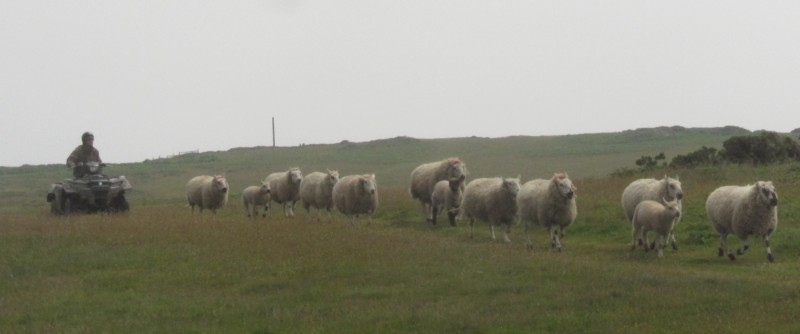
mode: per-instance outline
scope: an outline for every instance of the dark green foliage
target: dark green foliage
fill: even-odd
[[[776,163],[780,163],[800,158],[800,145],[789,137],[773,132],[764,131],[752,136],[740,136],[732,137],[723,143],[723,150],[721,153],[725,160],[734,163],[749,163],[757,165]]]
[[[720,164],[722,160],[717,149],[704,146],[698,150],[685,155],[678,155],[671,161],[669,165],[675,168],[683,167],[714,166]]]

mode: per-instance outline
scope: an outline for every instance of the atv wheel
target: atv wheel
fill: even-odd
[[[68,196],[63,196],[65,197],[63,200],[62,212],[64,215],[68,215],[72,213],[73,211],[73,200]]]
[[[63,210],[63,195],[61,191],[57,190],[53,192],[54,196],[54,197],[51,201],[51,213],[53,214],[60,215],[64,213]]]
[[[128,212],[130,209],[130,205],[123,193],[121,194],[115,198],[112,204],[113,211],[116,212]]]

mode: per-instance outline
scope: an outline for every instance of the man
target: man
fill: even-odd
[[[74,178],[78,178],[83,177],[86,173],[86,169],[82,167],[88,162],[102,162],[99,155],[99,151],[93,146],[94,138],[93,134],[89,132],[83,133],[81,138],[82,144],[74,149],[67,159],[67,166],[72,169]]]

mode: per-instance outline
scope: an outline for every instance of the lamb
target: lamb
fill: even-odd
[[[465,179],[467,173],[466,166],[459,158],[451,158],[440,161],[423,164],[417,167],[412,171],[411,176],[410,194],[413,199],[419,200],[422,207],[423,214],[428,222],[432,223],[434,219],[432,212],[432,195],[435,184],[440,181],[444,180]]]
[[[310,207],[314,207],[321,213],[321,209],[326,209],[330,219],[333,205],[332,189],[339,180],[339,173],[335,170],[327,170],[327,173],[318,172],[314,172],[305,176],[301,182],[299,192],[300,198],[303,202],[303,207],[310,213]]]
[[[359,214],[368,214],[368,225],[371,224],[371,218],[378,207],[378,194],[376,178],[374,174],[367,174],[365,175],[351,175],[343,177],[334,185],[332,191],[334,204],[337,210],[343,214],[351,217],[351,225],[355,225],[355,220]]]
[[[735,260],[735,256],[727,244],[727,238],[728,234],[734,234],[743,240],[743,246],[737,250],[737,255],[743,255],[745,251],[749,249],[748,239],[750,235],[761,236],[764,240],[767,253],[767,259],[771,262],[775,262],[771,251],[769,238],[776,231],[778,220],[777,214],[778,196],[774,186],[771,181],[759,181],[752,185],[744,186],[724,186],[716,189],[708,197],[706,203],[706,212],[712,223],[714,228],[720,235],[721,241],[718,256],[722,256],[726,249],[730,260]]]
[[[228,192],[229,186],[227,181],[224,176],[220,175],[213,176],[203,175],[192,178],[186,185],[186,194],[188,203],[194,213],[195,206],[198,206],[201,214],[204,208],[211,210],[213,214],[216,214],[216,210],[226,205],[228,198]]]
[[[269,184],[264,179],[259,186],[250,186],[244,189],[242,193],[242,200],[243,206],[247,214],[248,218],[256,219],[258,216],[258,207],[264,205],[263,217],[266,217],[271,197],[271,189]]]
[[[450,225],[455,227],[456,223],[455,219],[459,212],[461,201],[463,196],[464,184],[464,178],[456,178],[458,179],[444,180],[437,182],[433,189],[431,206],[432,210],[432,224],[436,225],[437,217],[440,209],[447,212]]]
[[[271,190],[271,200],[279,204],[282,204],[284,213],[287,217],[294,216],[293,208],[295,203],[299,200],[299,187],[303,177],[301,170],[296,167],[294,167],[285,172],[279,172],[270,174],[266,177],[265,181],[269,183]]]
[[[533,224],[541,225],[548,229],[551,243],[551,247],[561,251],[562,247],[560,240],[563,236],[564,229],[574,221],[577,215],[576,194],[577,189],[573,184],[566,173],[556,173],[550,180],[542,179],[533,180],[523,184],[517,197],[520,221],[524,222],[528,250],[533,250],[533,244],[528,234],[529,226]]]
[[[639,203],[634,212],[632,220],[632,239],[631,250],[634,250],[638,244],[643,246],[646,253],[650,249],[647,234],[651,230],[655,232],[657,236],[656,247],[659,259],[663,257],[663,250],[666,246],[667,241],[669,236],[672,232],[674,225],[681,216],[681,203],[676,199],[670,202],[662,198],[662,202],[658,202],[650,200],[645,200]]]
[[[632,223],[633,215],[636,207],[641,201],[645,200],[660,201],[663,199],[670,201],[677,199],[680,204],[684,194],[682,190],[680,181],[677,179],[670,178],[665,175],[663,179],[659,180],[653,179],[641,179],[634,181],[625,188],[622,195],[621,201],[625,216],[628,223]],[[669,240],[674,251],[678,249],[674,233],[670,233]],[[678,210],[682,211],[682,203]],[[680,218],[674,223],[677,224],[680,220]]]
[[[462,204],[462,216],[465,215],[469,219],[470,233],[470,239],[473,239],[473,227],[475,218],[489,222],[492,238],[496,241],[494,226],[502,224],[506,225],[506,230],[504,233],[504,241],[508,243],[511,242],[508,236],[510,232],[511,226],[515,219],[517,214],[517,205],[516,198],[520,188],[520,183],[519,178],[506,178],[499,177],[495,178],[481,178],[473,180],[467,184],[463,195]]]

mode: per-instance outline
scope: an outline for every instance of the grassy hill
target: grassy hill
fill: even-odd
[[[800,231],[793,222],[800,216],[800,164],[664,170],[610,178],[609,174],[618,167],[631,167],[640,155],[687,153],[704,145],[719,147],[737,128],[703,129],[661,128],[614,133],[551,137],[471,138],[431,140],[404,138],[290,148],[243,148],[109,167],[108,172],[128,175],[135,187],[131,214],[52,217],[44,200],[45,185],[34,190],[24,187],[67,176],[63,166],[30,166],[0,170],[0,332],[157,332],[350,333],[463,332],[474,333],[589,332],[596,333],[799,332],[800,325],[793,321],[800,310]],[[475,240],[469,240],[465,221],[456,227],[427,225],[406,192],[408,174],[416,165],[450,156],[462,156],[474,177],[521,174],[525,180],[566,169],[578,188],[578,218],[562,240],[564,252],[549,251],[545,230],[533,229],[534,252],[526,251],[523,228],[514,226],[510,245],[490,240],[486,223],[477,223]],[[256,182],[267,173],[298,165],[306,172],[336,167],[344,174],[373,172],[378,175],[381,204],[373,224],[352,226],[340,215],[321,221],[299,210],[296,218],[283,218],[275,210],[265,221],[246,221],[235,190],[228,207],[216,216],[191,216],[183,204],[183,184],[194,174],[227,173],[234,190]],[[734,262],[716,256],[718,240],[704,214],[704,197],[719,185],[751,183],[761,179],[774,181],[780,195],[779,227],[771,242],[777,261],[768,264],[761,240],[753,240],[750,252]],[[618,198],[626,185],[636,178],[659,176],[679,174],[686,194],[683,219],[675,231],[681,248],[658,260],[653,253],[630,252],[630,228],[624,221]]]
[[[183,187],[192,176],[204,174],[225,174],[237,197],[239,190],[256,183],[270,173],[298,166],[306,173],[338,168],[341,175],[375,173],[382,189],[406,188],[411,170],[420,164],[456,156],[466,162],[472,178],[500,176],[521,176],[523,180],[547,177],[558,171],[567,171],[572,179],[607,176],[619,167],[634,167],[634,161],[642,155],[655,155],[662,151],[669,157],[689,152],[704,146],[721,147],[722,142],[731,136],[747,133],[747,130],[733,127],[721,128],[702,128],[662,127],[613,133],[536,137],[426,139],[426,140],[403,137],[360,143],[343,142],[339,144],[273,148],[269,147],[237,148],[219,152],[206,152],[135,163],[113,165],[106,168],[106,173],[127,176],[135,186],[131,196],[134,204],[174,203],[184,201]],[[61,165],[0,168],[0,212],[45,208],[44,196],[50,183],[69,177],[69,171]]]

